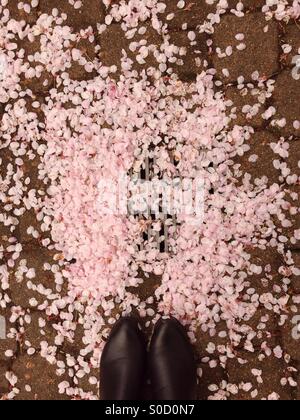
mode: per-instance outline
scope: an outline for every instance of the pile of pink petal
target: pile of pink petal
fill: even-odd
[[[47,142],[47,148],[43,157],[44,169],[52,183],[43,210],[44,222],[50,226],[57,251],[61,252],[65,260],[74,262],[66,272],[71,290],[78,295],[93,298],[100,302],[106,297],[125,298],[127,286],[137,286],[141,281],[138,275],[139,269],[163,276],[163,284],[156,292],[162,312],[172,314],[186,321],[192,321],[214,328],[218,320],[225,320],[230,330],[234,329],[236,319],[249,319],[256,311],[260,301],[242,302],[239,298],[244,291],[245,270],[249,269],[248,256],[244,249],[250,246],[263,248],[277,245],[277,235],[273,220],[274,215],[284,216],[284,193],[278,185],[251,187],[246,183],[238,188],[232,175],[231,160],[244,146],[249,131],[239,127],[229,130],[225,103],[221,94],[214,94],[212,76],[202,73],[194,84],[187,86],[176,81],[159,79],[151,86],[146,79],[137,80],[129,77],[117,83],[109,79],[104,82],[100,77],[87,82],[85,88],[72,81],[62,94],[53,91],[45,112],[46,120],[44,137]],[[99,182],[106,179],[117,182],[120,173],[138,169],[147,157],[152,146],[151,157],[157,164],[157,173],[177,173],[182,177],[194,178],[200,174],[205,184],[205,202],[204,223],[196,229],[182,218],[172,232],[172,252],[162,257],[153,241],[144,244],[143,250],[139,249],[143,233],[143,222],[138,218],[117,214],[109,216],[99,208]],[[172,153],[180,156],[177,168],[170,158],[169,145],[159,142],[163,136],[172,139]],[[175,95],[194,94],[183,103],[177,100]],[[66,102],[73,102],[72,107],[63,107]],[[75,97],[73,84],[77,84]]]

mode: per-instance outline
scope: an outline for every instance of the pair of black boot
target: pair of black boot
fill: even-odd
[[[154,400],[196,400],[197,392],[197,370],[192,347],[186,332],[181,324],[175,319],[160,320],[155,327],[148,355],[146,341],[139,327],[138,321],[133,318],[123,318],[116,324],[104,349],[101,362],[100,376],[101,400],[140,400],[141,392],[148,373],[151,384]]]

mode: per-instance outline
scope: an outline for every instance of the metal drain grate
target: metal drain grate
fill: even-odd
[[[175,153],[169,150],[170,162],[172,165],[172,172],[160,171],[159,166],[155,160],[148,156],[137,169],[135,174],[132,174],[132,180],[136,179],[138,185],[141,185],[142,192],[141,198],[145,192],[146,201],[142,203],[143,212],[139,206],[137,206],[139,211],[133,212],[129,209],[129,214],[133,214],[140,222],[144,227],[143,238],[138,249],[142,250],[152,245],[162,253],[167,253],[173,250],[176,232],[181,225],[182,221],[189,224],[196,232],[202,224],[204,220],[205,203],[205,195],[204,180],[201,176],[201,172],[191,171],[191,175],[186,178],[182,178],[177,168],[178,162],[175,157]],[[175,170],[173,174],[173,167]],[[150,203],[148,200],[150,196]]]
[[[143,240],[139,246],[139,250],[143,250],[147,245],[151,244],[162,253],[166,253],[170,251],[169,234],[170,227],[175,227],[178,225],[176,216],[168,213],[163,207],[163,197],[162,194],[156,197],[158,200],[155,207],[158,208],[154,211],[152,207],[148,203],[146,212],[133,212],[135,217],[145,226],[145,230],[143,233]],[[139,174],[131,174],[132,179],[135,177],[143,183],[150,183],[155,179],[159,181],[163,181],[163,178],[161,174],[154,174],[155,160],[147,157],[144,161]],[[162,224],[159,231],[152,228],[158,223]],[[132,214],[132,210],[130,208],[128,212]]]

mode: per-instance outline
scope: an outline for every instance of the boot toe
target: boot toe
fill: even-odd
[[[124,318],[119,321],[113,329],[103,353],[102,362],[108,362],[120,358],[128,357],[132,357],[132,349],[140,350],[143,354],[144,353],[142,350],[145,345],[144,340],[139,328],[138,322],[134,319],[128,318]]]
[[[149,360],[151,381],[154,391],[154,398],[160,400],[192,400],[196,399],[197,374],[197,369],[193,349],[186,332],[182,325],[176,319],[160,320],[155,329],[151,343]]]
[[[129,318],[125,318],[118,321],[111,333],[102,355],[100,369],[100,378],[101,398],[104,400],[138,400],[145,375],[146,363],[146,345],[136,320]]]

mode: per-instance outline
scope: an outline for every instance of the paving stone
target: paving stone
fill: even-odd
[[[227,83],[236,81],[239,76],[243,76],[247,81],[252,81],[252,74],[257,70],[261,77],[268,78],[278,71],[279,67],[278,60],[278,33],[277,24],[272,21],[266,22],[264,15],[261,13],[248,14],[241,18],[235,16],[227,15],[222,18],[220,24],[216,26],[215,32],[213,37],[214,41],[214,49],[220,48],[223,54],[228,47],[233,47],[233,54],[224,58],[219,58],[216,52],[213,57],[213,62],[217,72],[217,77]],[[241,33],[245,34],[245,38],[242,43],[246,44],[247,48],[241,51],[236,48],[242,42],[237,40],[236,35]],[[229,72],[229,77],[223,74],[222,69],[227,69]],[[268,32],[264,33],[264,28],[268,25]]]
[[[47,187],[48,187],[44,182],[44,180],[40,179],[39,172],[39,167],[41,164],[41,160],[39,156],[36,157],[36,158],[32,160],[28,159],[28,157],[24,157],[23,161],[24,163],[22,167],[22,169],[24,173],[24,178],[29,178],[30,182],[27,187],[27,190],[29,191],[34,188],[37,192],[41,191],[42,192],[38,195],[41,195],[47,191]]]
[[[90,72],[86,71],[85,66],[86,62],[89,63],[95,63],[96,57],[97,56],[96,49],[96,44],[92,42],[92,44],[89,40],[81,39],[76,45],[76,49],[80,51],[85,60],[81,65],[81,60],[77,61],[72,60],[71,67],[67,71],[71,79],[80,81],[85,80],[89,80],[97,76],[97,72],[95,71]]]
[[[227,379],[227,374],[225,370],[218,363],[215,368],[211,368],[206,364],[198,364],[198,373],[202,372],[198,380],[198,399],[203,401],[208,399],[213,393],[209,391],[208,387],[211,385],[215,385],[219,386],[222,382]]]
[[[28,38],[22,39],[18,39],[17,42],[19,49],[19,53],[21,57],[23,57],[24,62],[34,68],[42,65],[43,69],[40,77],[35,77],[28,79],[21,75],[21,86],[23,90],[30,89],[34,95],[44,94],[55,85],[55,80],[52,74],[45,69],[43,64],[36,60],[35,54],[40,52],[41,44],[41,36],[36,36],[32,43]]]
[[[31,98],[26,98],[26,108],[28,113],[32,113],[35,114],[32,119],[36,118],[38,126],[40,130],[44,129],[45,118],[44,109],[46,95],[48,94],[48,87],[45,92],[41,93],[33,93],[33,97]]]
[[[274,286],[278,286],[282,285],[282,277],[279,271],[280,267],[284,265],[284,261],[281,255],[277,251],[276,249],[269,248],[265,249],[255,248],[246,248],[245,252],[246,251],[250,256],[249,262],[259,267],[262,267],[262,274],[249,275],[246,280],[249,288],[254,288],[256,292],[260,295],[274,290]]]
[[[10,14],[10,18],[19,21],[24,21],[27,23],[33,24],[36,22],[37,18],[37,10],[36,8],[32,8],[29,14],[24,11],[23,9],[19,9],[18,6],[19,2],[15,0],[8,0],[8,3],[6,7],[9,10]]]
[[[19,329],[21,339],[20,347],[20,351],[25,354],[29,348],[33,348],[38,351],[41,347],[41,342],[45,341],[51,345],[55,345],[55,338],[57,333],[53,326],[51,321],[47,318],[43,312],[34,312],[29,314],[31,322],[27,323],[25,318],[23,317],[19,324],[20,324]]]
[[[16,399],[17,400],[42,400],[46,401],[57,400],[62,400],[69,399],[64,395],[60,395],[58,391],[58,384],[67,379],[64,377],[58,377],[56,373],[56,367],[49,363],[39,355],[32,357],[24,355],[18,358],[14,364],[13,369],[14,374],[18,377],[18,381],[16,385],[20,392]],[[28,392],[25,388],[28,384],[32,389]]]
[[[19,46],[18,52],[19,56],[23,58],[24,60],[29,62],[30,64],[35,63],[35,55],[36,53],[40,53],[41,43],[41,35],[35,35],[34,39],[30,39],[27,37],[22,38],[24,39],[18,38],[17,40],[18,48]]]
[[[265,0],[242,0],[242,2],[244,6],[244,10],[254,10],[262,8],[266,3]],[[240,4],[240,0],[228,0],[228,2],[229,8],[233,8],[235,9],[238,4],[239,2]]]
[[[235,164],[234,170],[237,178],[242,179],[246,174],[250,174],[252,183],[263,178],[267,179],[269,185],[280,182],[279,178],[282,173],[273,166],[273,160],[278,159],[278,155],[275,155],[270,146],[273,143],[278,143],[278,138],[270,132],[265,130],[261,131],[258,131],[253,134],[247,144],[250,146],[250,150],[242,156],[236,156],[233,160]]]
[[[42,232],[40,226],[40,222],[37,221],[37,217],[35,212],[32,208],[31,210],[24,211],[26,212],[19,218],[19,224],[17,229],[16,236],[20,243],[24,244],[30,242],[33,244],[39,244],[38,239],[35,239],[32,235],[27,233],[27,230],[31,227],[32,227],[42,236]]]
[[[154,295],[155,290],[161,285],[161,277],[153,274],[150,274],[147,278],[144,274],[140,273],[139,276],[143,279],[143,283],[136,288],[136,287],[129,288],[128,291],[138,296],[141,301],[145,301],[146,300],[150,297]]]
[[[289,157],[286,159],[288,167],[291,171],[291,175],[295,175],[300,176],[300,169],[299,165],[300,159],[300,141],[293,141],[289,143]]]
[[[41,285],[47,290],[48,290],[55,294],[55,285],[53,272],[44,271],[43,266],[46,262],[53,264],[53,254],[42,248],[32,247],[28,245],[24,251],[22,251],[20,256],[16,263],[15,268],[10,270],[9,274],[10,290],[11,297],[13,302],[16,306],[20,306],[24,308],[36,308],[36,305],[32,306],[31,299],[35,299],[38,304],[42,304],[47,300],[47,296],[44,294],[44,290],[39,292],[38,290],[29,289],[28,285],[30,281],[34,287],[37,288]],[[19,273],[20,264],[23,260],[27,260],[27,268],[35,270],[36,277],[32,279],[26,278],[26,275],[20,276]]]
[[[75,379],[76,386],[84,391],[84,392],[91,393],[94,395],[99,395],[99,393],[98,384],[91,384],[89,380],[92,377],[98,380],[99,376],[99,369],[91,369],[89,375],[85,375],[83,378]],[[78,380],[78,384],[76,383]]]
[[[240,364],[237,359],[229,359],[227,366],[228,377],[229,383],[239,385],[242,383],[248,383],[252,384],[252,388],[250,392],[246,392],[240,391],[237,395],[233,395],[230,399],[235,400],[251,400],[251,392],[257,389],[258,393],[254,399],[259,400],[268,398],[273,392],[277,393],[282,400],[291,400],[291,389],[288,387],[283,387],[280,382],[282,378],[286,377],[285,367],[282,361],[274,358],[275,357],[267,357],[260,359],[261,355],[258,353],[253,353],[241,352],[237,354],[237,357],[248,362],[245,364]],[[252,372],[253,369],[261,370],[263,383],[259,384]]]
[[[4,309],[0,308],[1,327],[0,334],[0,362],[4,362],[8,363],[14,358],[17,352],[18,347],[17,338],[18,331],[17,330],[16,325],[10,322],[11,318],[11,311],[8,309]],[[4,319],[5,325],[5,331],[2,330],[3,325],[2,323]],[[10,356],[5,353],[8,351],[12,353]],[[3,338],[4,334],[6,338]]]
[[[16,236],[16,230],[14,225],[12,226],[5,226],[1,221],[0,224],[0,249],[1,249],[1,245],[4,249],[4,255],[5,253],[6,246],[10,245],[9,244],[9,239]],[[1,204],[0,206],[0,214],[2,213]],[[0,252],[0,261],[1,259],[1,251]],[[3,213],[6,214],[6,213],[7,212]],[[3,256],[6,257],[6,255]]]
[[[25,78],[25,76],[21,75],[20,85],[23,91],[30,89],[35,97],[41,94],[47,94],[49,90],[55,86],[55,79],[53,75],[47,70],[41,62],[36,60],[35,53],[40,52],[40,37],[36,37],[34,41],[30,42],[27,38],[24,40],[20,40],[19,39],[17,43],[20,51],[20,54],[27,65],[35,69],[37,66],[40,70],[42,65],[42,71],[39,71],[40,76],[38,77]]]
[[[228,345],[229,341],[229,337],[220,337],[220,333],[225,331],[226,333],[228,330],[226,326],[226,323],[222,322],[216,325],[216,331],[214,336],[212,336],[207,332],[203,332],[201,328],[198,329],[195,334],[196,340],[194,346],[199,362],[205,357],[215,358],[218,359],[218,355],[217,346],[224,346]],[[212,342],[216,347],[215,353],[208,352],[208,348]]]
[[[17,219],[14,217],[10,199],[6,197],[6,193],[13,184],[11,173],[15,171],[15,167],[12,163],[12,155],[10,151],[2,149],[0,149],[0,191],[1,195],[0,206],[0,213],[4,220],[0,222],[0,243],[3,247],[7,246],[11,237],[15,236],[17,223],[18,223]]]
[[[38,306],[36,305],[41,305],[47,301],[46,297],[37,292],[30,290],[26,285],[26,283],[19,283],[10,281],[10,295],[15,305],[24,307],[25,308],[31,308],[33,307],[31,303],[29,302],[33,302],[35,306],[34,307]]]
[[[64,13],[68,16],[64,24],[66,24],[73,28],[76,32],[82,29],[85,29],[90,26],[95,27],[97,26],[97,23],[103,23],[105,15],[104,10],[104,6],[102,0],[82,0],[83,5],[82,8],[75,10],[73,6],[66,0],[63,1],[59,0],[40,0],[38,11],[40,15],[41,14],[45,13],[52,16],[53,9],[57,9],[60,15]]]
[[[48,72],[44,70],[41,75],[40,77],[34,77],[30,79],[28,79],[22,78],[20,84],[23,91],[29,89],[31,90],[34,96],[34,100],[36,100],[36,96],[40,96],[42,94],[46,95],[48,91],[55,86],[55,80],[53,76]],[[36,108],[34,111],[37,112]]]
[[[4,180],[7,174],[8,169],[8,165],[13,165],[11,166],[15,167],[14,162],[14,158],[12,153],[7,147],[3,148],[0,147],[0,177]],[[1,146],[1,142],[0,144]]]
[[[282,39],[282,45],[287,44],[292,47],[292,48],[291,52],[287,53],[286,54],[283,50],[281,57],[281,61],[283,64],[290,65],[294,65],[293,60],[295,56],[300,55],[300,30],[299,26],[297,24],[293,25],[289,25],[285,27],[284,28],[285,33]]]
[[[281,327],[283,343],[283,347],[286,352],[291,356],[293,360],[300,362],[300,305],[297,306],[297,311],[293,313],[288,313],[288,318],[286,322],[283,327]]]
[[[76,329],[74,333],[74,338],[71,342],[69,339],[65,339],[65,340],[62,347],[62,351],[66,354],[70,354],[73,356],[78,357],[83,346],[83,340],[85,333],[84,327],[82,325],[78,324],[77,323]]]
[[[155,56],[159,49],[162,43],[162,38],[152,27],[148,22],[140,26],[146,28],[146,32],[142,35],[136,34],[133,38],[129,40],[125,37],[125,33],[122,29],[120,25],[116,24],[110,25],[100,36],[98,41],[101,48],[99,57],[102,64],[109,67],[116,65],[120,72],[121,64],[121,60],[123,56],[122,51],[126,51],[127,55],[133,62],[133,69],[139,72],[144,69],[148,69],[149,67],[158,68],[159,64]],[[145,59],[145,64],[139,64],[136,59],[139,50],[132,52],[130,49],[130,45],[135,42],[140,43],[138,42],[144,40],[143,44],[152,48],[149,54]]]
[[[5,399],[5,395],[9,392],[9,384],[7,381],[5,376],[8,369],[7,366],[0,361],[0,400]]]
[[[242,351],[249,346],[251,345],[247,340],[249,333],[252,337],[252,333],[256,334],[251,341],[252,348],[256,351],[261,351],[265,344],[270,348],[275,348],[281,335],[281,333],[278,327],[278,320],[274,314],[267,310],[262,308],[258,308],[255,314],[249,320],[237,322],[239,326],[246,330],[245,334],[240,344],[237,348]]]
[[[196,28],[198,25],[202,25],[207,20],[207,16],[211,13],[215,13],[216,9],[215,5],[209,5],[204,1],[199,1],[187,0],[184,9],[177,8],[178,0],[163,0],[167,7],[164,13],[159,15],[159,19],[165,24],[167,24],[169,29],[182,29],[182,24],[187,24],[190,29]],[[166,18],[171,15],[174,15],[173,19],[170,20]]]
[[[156,57],[159,52],[159,49],[162,43],[162,38],[153,28],[150,24],[146,22],[139,27],[139,30],[144,27],[146,31],[142,36],[138,33],[131,39],[127,39],[120,25],[114,24],[108,27],[106,31],[101,34],[98,41],[101,47],[100,54],[100,61],[106,66],[111,66],[116,65],[120,71],[121,65],[121,60],[123,56],[123,50],[126,51],[127,56],[133,61],[132,69],[139,72],[151,68],[157,69],[160,66]],[[140,65],[136,58],[140,51],[141,45],[146,46],[150,49],[148,56],[144,59],[145,63]],[[130,48],[136,43],[137,48],[134,52]]]
[[[125,36],[124,32],[120,26],[116,24],[109,27],[103,32],[99,38],[98,42],[101,48],[99,55],[100,60],[103,65],[110,67],[114,65],[118,66],[118,70],[120,70],[121,61],[122,57],[122,50],[128,51],[129,43]],[[114,48],[111,46],[114,45]]]
[[[300,240],[295,238],[295,231],[299,229],[300,223],[300,214],[299,210],[300,204],[299,205],[300,195],[300,187],[297,185],[289,187],[286,191],[285,199],[289,204],[288,209],[284,212],[286,219],[290,221],[290,226],[286,227],[283,227],[281,222],[275,221],[276,225],[278,228],[280,233],[288,239],[288,241],[285,246],[290,249],[296,250],[300,249]]]
[[[300,80],[295,80],[292,75],[292,71],[288,69],[282,72],[277,78],[274,91],[273,98],[274,107],[276,108],[277,112],[274,118],[280,120],[285,117],[286,121],[286,126],[279,129],[280,133],[285,136],[292,135],[299,137],[300,135],[300,129],[296,129],[293,125],[295,121],[300,121],[299,101],[300,93]]]
[[[192,44],[188,38],[188,32],[181,31],[179,32],[171,32],[166,38],[167,41],[178,48],[178,52],[176,55],[176,62],[174,63],[169,62],[168,68],[178,74],[180,79],[184,81],[192,81],[196,79],[197,75],[207,68],[208,64],[208,49],[206,41],[206,34],[197,34],[196,39]]]
[[[297,379],[297,386],[295,394],[295,398],[298,402],[300,399],[300,373],[298,370]]]
[[[41,36],[37,35],[32,42],[28,38],[22,39],[16,39],[19,51],[19,55],[23,58],[24,62],[34,68],[37,66],[43,66],[43,64],[36,60],[35,53],[40,53],[41,45]],[[21,75],[21,85],[23,89],[30,89],[36,96],[40,93],[45,93],[54,86],[54,77],[44,68],[40,77],[34,77],[30,79],[26,79]]]
[[[292,287],[293,291],[297,294],[300,294],[300,275],[293,274],[291,278]],[[300,269],[300,253],[298,252],[293,252],[292,255],[294,262],[296,268]]]
[[[241,90],[234,86],[229,86],[225,91],[226,98],[232,102],[232,106],[230,108],[232,121],[230,126],[238,125],[242,126],[249,125],[255,128],[260,128],[264,126],[266,122],[262,117],[262,115],[266,110],[265,99],[261,99],[260,91],[258,90],[245,88]]]
[[[266,293],[271,293],[279,298],[286,295],[286,291],[282,287],[282,276],[279,272],[280,267],[285,264],[280,254],[274,249],[246,249],[246,252],[251,256],[249,262],[263,269],[261,274],[250,275],[246,278],[244,299],[247,303],[252,298],[254,293],[260,296]],[[268,346],[272,348],[276,347],[279,338],[281,334],[278,328],[278,320],[274,313],[267,310],[262,307],[258,307],[257,311],[252,317],[247,320],[241,321],[238,323],[240,326],[247,327],[247,334],[255,331],[256,335],[251,342],[255,350],[261,350],[263,343],[267,343]],[[246,343],[247,336],[245,334],[245,340],[242,341],[239,347],[242,351]],[[282,292],[278,292],[274,287],[281,288]]]

